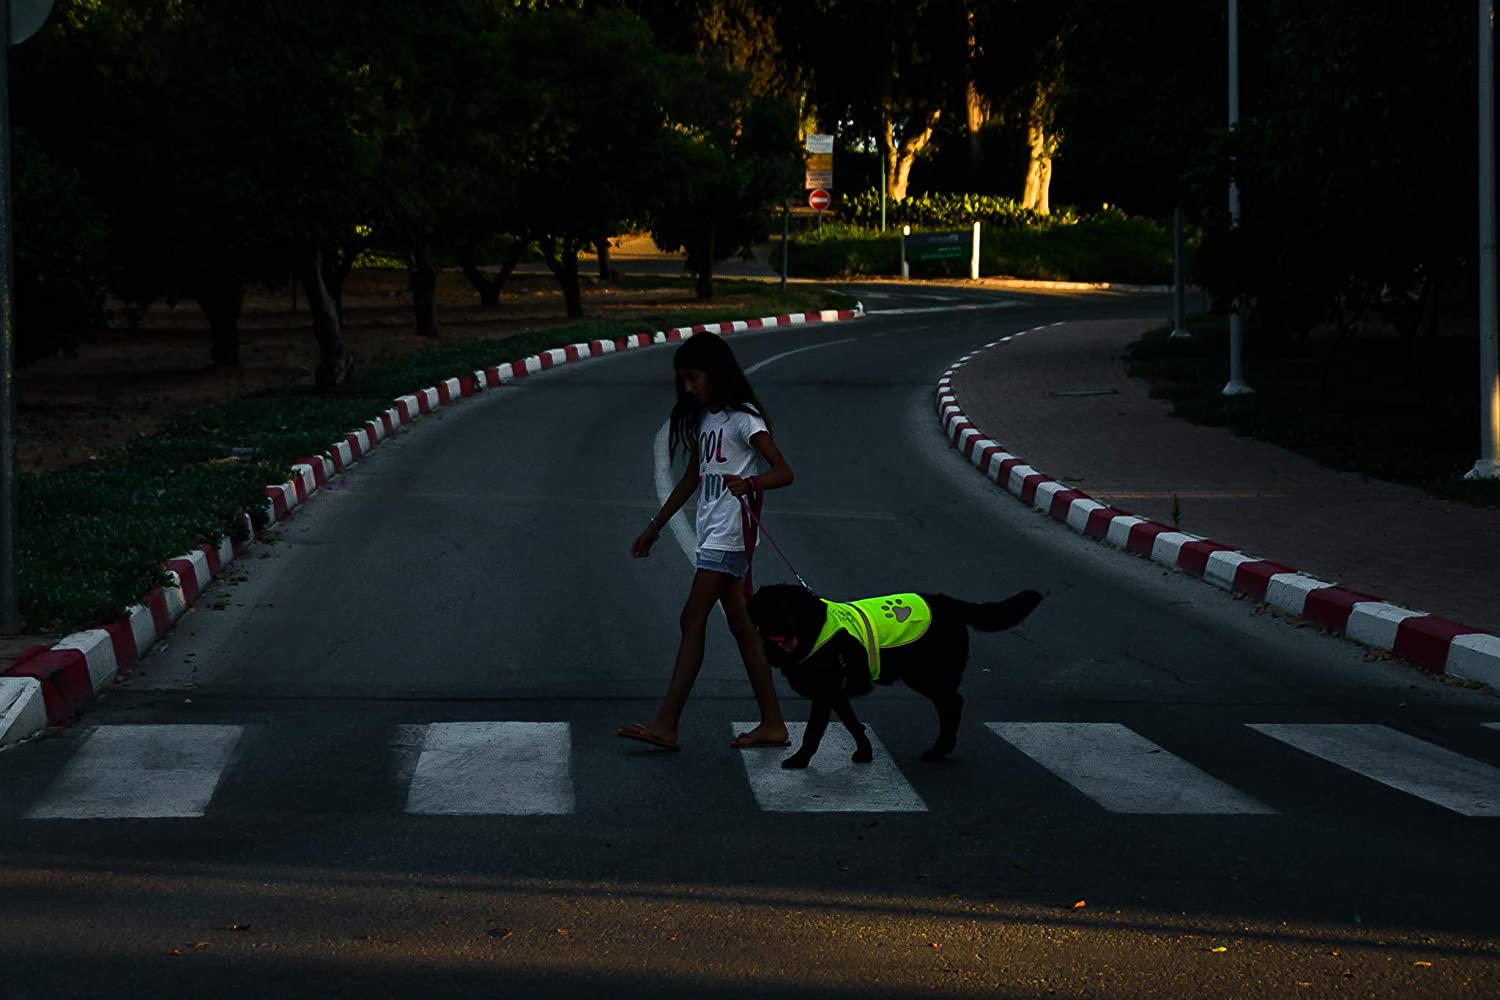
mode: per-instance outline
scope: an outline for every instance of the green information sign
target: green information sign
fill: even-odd
[[[908,261],[956,260],[969,258],[971,250],[971,234],[966,232],[913,234],[905,238],[905,256]]]

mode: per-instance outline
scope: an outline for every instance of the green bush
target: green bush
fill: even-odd
[[[13,134],[15,245],[15,281],[16,363],[22,365],[75,348],[79,340],[102,327],[106,280],[106,225],[90,198],[82,176],[51,159],[24,129]]]
[[[1170,230],[1152,221],[1113,213],[1042,227],[983,227],[981,233],[981,275],[1032,279],[1157,284],[1170,282],[1172,275],[1172,240]],[[885,234],[848,225],[828,225],[821,233],[811,232],[792,240],[789,249],[789,272],[796,277],[845,278],[899,275],[900,232],[888,230]],[[910,263],[912,277],[967,277],[967,260]],[[768,258],[772,268],[780,268],[781,247],[774,244]]]
[[[963,227],[980,220],[990,226],[1014,228],[1027,227],[1038,228],[1075,221],[1073,213],[1065,210],[1048,216],[1023,208],[1016,199],[1000,196],[966,193],[931,192],[886,204],[887,226],[911,225],[915,227]],[[837,214],[849,223],[868,228],[878,226],[880,219],[880,196],[878,187],[844,196],[837,207]]]

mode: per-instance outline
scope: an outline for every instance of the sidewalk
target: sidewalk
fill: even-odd
[[[1170,417],[1170,404],[1149,398],[1144,384],[1125,377],[1123,350],[1157,321],[1083,321],[1042,330],[980,354],[956,373],[953,384],[972,422],[1036,468],[1094,498],[1156,521],[1173,524],[1175,493],[1179,528],[1404,606],[1500,634],[1500,513],[1433,498],[1419,490],[1335,471],[1273,445]]]

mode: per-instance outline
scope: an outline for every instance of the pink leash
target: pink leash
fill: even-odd
[[[763,535],[780,557],[800,585],[810,593],[816,595],[815,591],[809,586],[790,561],[772,535],[767,531],[752,507],[744,497],[739,497],[739,501],[744,511],[755,525],[759,534]],[[751,482],[758,497],[762,498],[763,503],[764,492],[760,487],[759,477],[752,477]]]

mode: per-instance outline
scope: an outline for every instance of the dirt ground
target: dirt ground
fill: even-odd
[[[25,367],[18,374],[18,462],[23,472],[49,471],[78,462],[158,428],[170,415],[274,386],[311,383],[317,353],[304,296],[289,286],[281,289],[257,289],[248,294],[241,323],[241,366],[234,370],[215,369],[210,362],[211,345],[205,316],[194,301],[151,305],[135,331],[119,326],[85,342],[75,358],[53,357]],[[441,342],[501,337],[567,323],[555,281],[546,274],[514,275],[506,284],[498,310],[485,310],[462,273],[442,273],[438,283]],[[345,341],[363,366],[432,346],[432,340],[414,335],[406,271],[360,270],[350,275],[345,295]],[[592,287],[585,276],[584,306],[589,318],[617,318],[698,306],[688,288]],[[725,293],[715,301],[731,309],[742,296]]]

